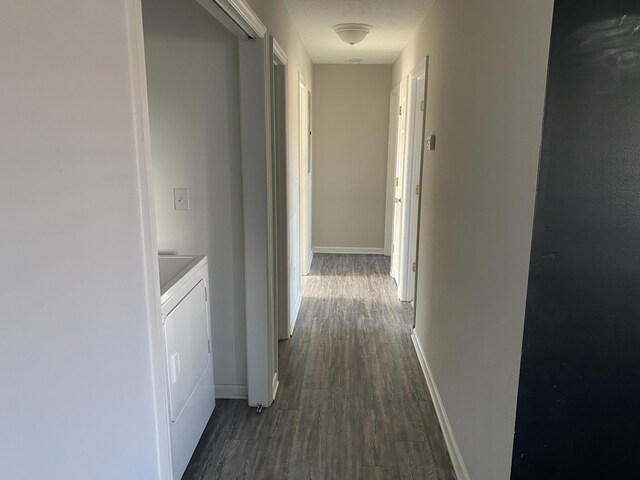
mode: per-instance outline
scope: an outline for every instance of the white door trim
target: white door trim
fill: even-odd
[[[159,476],[161,480],[171,479],[173,475],[171,454],[169,408],[167,394],[168,376],[164,359],[161,318],[160,281],[158,259],[157,231],[153,188],[149,117],[142,9],[141,0],[128,0],[126,3],[128,50],[132,96],[134,109],[134,124],[136,147],[136,163],[139,185],[139,207],[141,214],[143,236],[142,241],[143,267],[145,271],[147,320],[150,343],[150,357],[154,402],[154,412],[156,427],[156,445]]]
[[[244,0],[196,0],[202,7],[215,17],[231,32],[240,37],[248,37],[252,39],[264,38],[266,34],[267,29],[258,16]]]
[[[274,256],[274,292],[275,306],[274,310],[275,324],[275,342],[290,338],[289,329],[291,289],[289,279],[290,264],[289,251],[287,181],[287,86],[287,59],[286,55],[274,37],[270,36],[273,52],[271,67],[271,92],[272,146],[274,206],[273,246]],[[277,372],[277,347],[274,362]]]
[[[271,40],[273,44],[273,49],[274,61],[279,65],[286,65],[288,59],[286,54],[275,38],[271,35]]]

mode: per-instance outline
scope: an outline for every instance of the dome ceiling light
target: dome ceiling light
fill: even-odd
[[[332,26],[334,30],[341,39],[347,44],[354,45],[360,42],[368,35],[371,30],[371,25],[360,23],[344,23]]]

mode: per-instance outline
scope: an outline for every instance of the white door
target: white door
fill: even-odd
[[[395,191],[395,170],[397,143],[398,115],[399,99],[398,101],[399,89],[399,85],[391,90],[389,108],[389,125],[388,148],[385,205],[385,226],[384,249],[384,255],[390,257],[392,253],[393,237],[393,217],[394,204],[393,200]]]
[[[311,97],[304,79],[300,74],[299,81],[299,140],[300,162],[300,221],[301,265],[301,275],[308,275],[312,259],[311,228],[311,200],[312,176],[310,146],[311,142],[310,137],[310,108]]]
[[[407,95],[407,81],[405,78],[400,85],[398,97],[398,104],[396,113],[397,127],[396,151],[395,166],[395,175],[393,181],[393,224],[392,243],[391,266],[391,275],[399,284],[400,267],[402,244],[402,205],[403,189],[406,137]]]
[[[253,41],[243,40],[238,41],[240,75],[243,80],[240,84],[240,112],[242,172],[245,268],[245,315],[246,321],[248,402],[250,406],[270,406],[273,401],[273,394],[276,386],[275,343],[274,339],[273,288],[272,222],[273,218],[272,164],[270,142],[271,133],[268,121],[271,115],[271,109],[269,92],[271,55],[269,39],[257,38]]]
[[[312,135],[312,102],[311,91],[307,88],[306,134],[306,160],[307,164],[306,179],[306,236],[307,242],[306,246],[307,252],[307,257],[306,274],[309,274],[313,257],[312,234],[312,198],[313,182],[312,178],[313,174]]]
[[[412,72],[409,77],[409,82],[406,154],[404,170],[402,217],[402,237],[401,258],[399,262],[399,275],[398,290],[399,298],[403,301],[414,301],[416,272],[417,268],[417,243],[418,231],[419,203],[421,192],[421,172],[424,137],[424,122],[426,107],[425,96],[426,74],[426,57]]]

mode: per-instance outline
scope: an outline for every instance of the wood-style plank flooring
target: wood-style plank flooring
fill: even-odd
[[[349,480],[400,479],[450,480],[455,478],[429,392],[411,342],[412,309],[397,299],[394,282],[389,275],[389,259],[383,256],[365,255],[325,255],[315,254],[311,274],[303,279],[303,302],[293,337],[279,344],[279,368],[280,386],[274,404],[259,415],[241,400],[218,400],[216,408],[183,478],[188,479],[306,480],[339,479]]]

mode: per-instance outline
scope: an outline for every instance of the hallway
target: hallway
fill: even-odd
[[[304,298],[294,335],[290,340],[280,343],[280,386],[274,405],[259,415],[242,400],[218,400],[215,412],[184,475],[184,479],[368,479],[420,479],[447,480],[455,478],[429,393],[411,342],[412,309],[396,299],[394,282],[388,274],[390,261],[384,256],[315,254],[310,275],[303,280]]]

